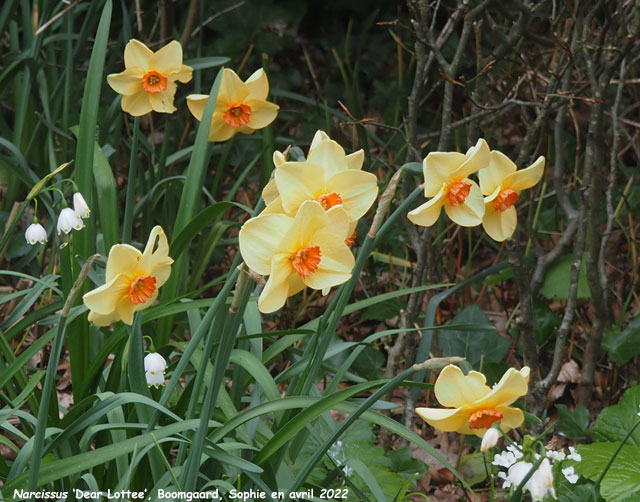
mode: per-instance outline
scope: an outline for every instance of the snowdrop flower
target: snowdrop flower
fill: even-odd
[[[85,226],[81,219],[72,208],[64,208],[61,212],[58,218],[57,227],[57,231],[59,235],[62,231],[66,234],[70,233],[72,229],[79,230]]]
[[[579,463],[582,459],[581,455],[578,453],[574,447],[570,446],[569,448],[570,454],[566,457],[569,459],[573,460]]]
[[[480,450],[484,452],[494,447],[496,444],[500,436],[498,429],[491,427],[485,433],[483,437]]]
[[[165,383],[164,373],[167,366],[166,361],[159,353],[155,352],[153,353],[149,353],[144,359],[145,374],[148,386],[151,387],[152,385],[157,388]]]
[[[525,461],[521,461],[512,465],[509,469],[507,476],[506,475],[505,487],[511,486],[512,485],[516,486],[520,485],[522,481],[529,471],[532,468],[533,464]],[[507,486],[506,483],[510,484]]]
[[[74,210],[78,217],[84,219],[90,217],[90,209],[87,204],[81,193],[77,192],[73,196],[73,202]]]
[[[579,477],[575,472],[574,468],[575,467],[572,466],[565,468],[562,469],[562,473],[565,477],[569,483],[574,484],[578,481]]]
[[[26,229],[25,234],[25,239],[29,244],[34,245],[38,242],[41,244],[47,243],[47,234],[45,229],[40,223],[34,222]]]

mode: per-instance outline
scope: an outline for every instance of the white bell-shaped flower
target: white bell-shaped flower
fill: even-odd
[[[84,224],[81,219],[72,208],[64,208],[61,212],[58,218],[57,225],[57,231],[59,235],[63,231],[66,235],[73,230],[79,230],[83,228]]]
[[[73,196],[73,207],[76,214],[82,219],[90,217],[90,209],[81,193],[77,192]]]
[[[498,429],[491,427],[484,433],[482,441],[480,450],[483,452],[487,451],[495,446],[500,436]]]
[[[39,223],[33,223],[25,230],[25,239],[29,244],[34,245],[38,242],[41,244],[47,243],[47,234],[45,228]]]
[[[145,374],[148,386],[152,386],[157,387],[165,383],[164,373],[167,366],[166,361],[159,353],[155,352],[147,354],[144,359]]]

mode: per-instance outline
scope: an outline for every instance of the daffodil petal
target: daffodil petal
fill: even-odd
[[[223,75],[221,84],[218,95],[217,101],[225,108],[232,105],[244,102],[249,93],[249,89],[233,70],[226,68],[223,71]]]
[[[482,399],[492,391],[486,384],[486,380],[483,374],[476,371],[470,371],[466,377],[459,367],[452,365],[447,365],[441,372],[434,387],[435,397],[442,406],[458,408]]]
[[[513,234],[517,225],[517,213],[516,208],[512,206],[501,212],[496,211],[491,201],[485,204],[485,213],[482,222],[483,227],[486,233],[494,240],[498,242],[502,242],[511,237]]]
[[[262,275],[266,275],[271,273],[271,263],[274,257],[278,252],[280,243],[282,236],[288,232],[294,220],[283,214],[266,214],[252,218],[244,223],[239,233],[239,245],[241,254],[244,260],[251,269]]]
[[[321,260],[316,271],[309,275],[303,282],[313,289],[321,290],[341,284],[347,281],[351,276],[351,272],[355,263],[353,255],[343,240],[336,239],[336,235],[331,233],[331,227],[324,230],[317,232],[310,244],[319,246],[321,251]]]
[[[222,112],[215,111],[212,117],[211,127],[209,133],[208,137],[209,141],[219,141],[217,142],[225,141],[232,137],[241,128],[234,128],[226,123],[224,120]]]
[[[310,163],[318,165],[324,169],[325,177],[325,181],[327,180],[339,172],[346,170],[347,166],[345,160],[345,153],[343,148],[336,142],[332,140],[326,140],[328,141],[323,141],[311,150],[308,156],[307,161]]]
[[[112,246],[109,252],[105,274],[105,282],[109,282],[120,274],[126,274],[136,269],[141,258],[142,254],[139,250],[128,244],[117,244]]]
[[[124,274],[117,274],[114,278],[103,285],[87,293],[83,297],[83,301],[89,310],[96,312],[97,314],[108,315],[116,310],[119,301],[123,298],[128,298],[129,286],[129,281]]]
[[[364,160],[364,151],[361,149],[351,154],[345,156],[345,162],[348,169],[359,170],[362,168]]]
[[[143,92],[142,81],[142,76],[139,71],[134,69],[132,70],[126,70],[123,72],[116,74],[111,74],[107,76],[107,81],[110,87],[116,92],[122,95],[132,95],[138,92]]]
[[[284,304],[288,296],[289,288],[289,277],[294,272],[287,256],[281,255],[272,260],[269,278],[258,300],[258,307],[261,312],[266,313],[271,313],[281,308]]]
[[[318,130],[314,135],[311,144],[309,148],[309,152],[310,152],[316,147],[323,142],[327,141],[331,141],[330,137],[323,131],[322,130]]]
[[[371,173],[363,171],[350,169],[338,173],[329,179],[326,186],[327,192],[339,194],[342,201],[342,205],[348,216],[351,221],[357,220],[367,212],[375,200],[378,192],[377,179],[375,175]]]
[[[152,276],[156,278],[156,292],[168,279],[171,272],[171,265],[174,261],[169,255],[169,247],[166,235],[161,227],[157,225],[151,230],[147,243],[143,252],[138,266],[144,275]]]
[[[264,188],[263,187],[262,196],[264,201],[267,206],[271,204],[279,195],[279,193],[276,182],[275,183],[275,178],[271,178]]]
[[[290,256],[300,249],[308,246],[310,241],[317,231],[327,226],[331,221],[329,216],[320,203],[314,200],[306,200],[301,205],[297,211],[290,228],[284,235],[280,243],[280,250],[286,253]]]
[[[432,226],[437,221],[444,203],[445,196],[444,192],[445,186],[443,185],[434,197],[420,206],[408,213],[407,218],[414,224],[422,226]]]
[[[260,215],[267,214],[285,214],[280,196],[277,196],[270,204],[266,206],[260,214]]]
[[[442,431],[449,432],[456,431],[462,427],[468,422],[470,414],[460,409],[448,409],[426,408],[416,408],[415,413],[430,425],[435,428]]]
[[[260,68],[251,75],[245,82],[245,84],[249,90],[248,99],[266,100],[269,90],[268,80],[266,74],[262,68]]]
[[[456,171],[452,174],[455,179],[463,179],[480,170],[488,166],[491,158],[489,146],[484,139],[480,138],[475,145],[468,150],[465,156],[465,160]]]
[[[133,116],[141,116],[151,112],[153,108],[149,99],[149,94],[143,91],[137,93],[129,96],[128,95],[122,96],[121,106],[122,110]]]
[[[284,154],[283,153],[279,151],[275,151],[273,155],[273,162],[276,167],[278,167],[284,163],[285,161],[286,163],[286,158]]]
[[[157,93],[149,93],[148,96],[149,101],[154,111],[162,113],[172,113],[177,110],[173,103],[176,90],[176,84],[172,82],[169,82],[165,91]]]
[[[524,190],[535,186],[540,180],[544,172],[545,160],[544,156],[540,156],[532,165],[527,168],[515,172],[506,177],[503,184],[504,186],[516,191]]]
[[[183,53],[181,44],[177,41],[174,40],[165,45],[153,54],[149,60],[149,67],[154,69],[160,73],[166,76],[178,74],[182,71],[182,67]]]
[[[279,108],[279,106],[269,102],[252,99],[247,99],[244,103],[252,109],[246,126],[252,129],[260,129],[265,127],[274,121],[277,115]]]
[[[477,184],[469,179],[463,180],[472,184],[469,194],[463,203],[457,206],[452,206],[446,196],[444,200],[444,207],[445,211],[451,220],[461,226],[468,227],[472,227],[480,224],[483,218],[485,209],[484,199]]]
[[[501,413],[502,413],[502,418],[500,424],[501,429],[505,432],[511,429],[519,427],[524,423],[524,415],[521,409],[504,406],[499,406],[495,409]]]
[[[483,195],[489,195],[496,191],[497,188],[503,184],[503,180],[510,174],[517,170],[516,165],[505,155],[501,151],[490,151],[490,161],[488,166],[478,171],[479,184]]]
[[[201,122],[204,111],[208,97],[207,95],[199,94],[193,94],[188,96],[187,97],[187,104],[188,108],[194,117]]]
[[[139,68],[146,71],[150,69],[149,63],[154,53],[143,43],[135,39],[131,39],[125,47],[124,55],[125,67],[128,69],[135,68]]]
[[[427,155],[423,162],[424,186],[424,193],[425,197],[434,197],[441,190],[442,186],[451,182],[451,176],[465,160],[465,156],[457,152],[432,152]]]
[[[496,408],[499,406],[508,406],[518,399],[518,398],[527,394],[528,390],[529,373],[530,371],[528,367],[524,367],[519,371],[513,368],[508,369],[499,382],[494,387],[488,395],[483,399],[483,406],[490,408]]]
[[[281,200],[284,211],[291,216],[295,216],[296,211],[305,200],[312,200],[316,197],[325,193],[324,178],[324,171],[322,167],[306,162],[286,162],[277,169],[274,177]]]
[[[187,65],[182,64],[179,72],[172,75],[174,79],[179,81],[182,83],[188,83],[192,78],[193,68]]]

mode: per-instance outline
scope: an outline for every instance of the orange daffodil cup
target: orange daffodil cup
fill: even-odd
[[[154,52],[138,40],[133,39],[126,45],[124,55],[125,69],[122,73],[108,75],[107,80],[110,86],[118,93],[122,95],[122,110],[134,116],[141,116],[153,111],[164,113],[173,113],[176,109],[173,104],[176,87],[176,81],[187,83],[192,79],[192,68],[182,63],[183,56],[181,44],[175,40]]]
[[[424,184],[424,195],[432,198],[417,208],[408,213],[408,219],[415,224],[423,226],[431,226],[438,220],[442,206],[451,220],[462,226],[469,227],[479,225],[484,215],[484,204],[482,195],[478,186],[469,176],[487,165],[490,153],[488,145],[484,139],[479,139],[477,144],[469,149],[466,154],[455,152],[430,152],[423,162]]]
[[[226,141],[237,133],[252,134],[257,130],[265,127],[275,120],[279,107],[271,102],[266,101],[269,90],[267,77],[263,69],[256,70],[244,83],[233,70],[224,69],[220,88],[218,94],[209,133],[209,141]],[[192,94],[187,97],[188,108],[197,120],[202,120],[208,96],[200,94]]]
[[[514,204],[519,198],[519,192],[534,186],[539,182],[543,174],[545,163],[545,158],[541,156],[528,168],[518,171],[516,165],[506,156],[498,151],[491,151],[489,165],[478,173],[481,192],[484,196],[485,212],[482,222],[483,228],[490,237],[497,241],[503,241],[509,238],[514,233],[517,223],[517,212]]]
[[[143,253],[128,244],[119,244],[112,246],[108,256],[105,277],[105,284],[85,294],[82,299],[90,311],[88,320],[99,326],[107,326],[120,320],[129,325],[133,323],[134,313],[151,306],[157,297],[159,289],[169,278],[173,261],[169,256],[169,248],[166,235],[160,226],[156,226],[152,229]]]
[[[417,408],[416,413],[430,425],[439,430],[447,432],[456,432],[462,434],[474,434],[480,438],[497,421],[500,425],[501,430],[505,432],[513,428],[519,427],[525,421],[522,410],[509,406],[528,392],[529,368],[524,366],[520,371],[510,368],[493,388],[487,387],[485,375],[476,371],[471,371],[465,376],[458,366],[449,365],[442,370],[435,384],[435,396],[439,403],[448,408]]]
[[[349,248],[345,243],[349,230],[349,220],[343,208],[338,205],[326,211],[318,201],[309,200],[302,203],[294,218],[282,214],[274,213],[261,215],[246,221],[239,232],[239,243],[240,251],[247,265],[256,272],[269,277],[258,301],[259,310],[264,313],[271,313],[281,308],[288,297],[297,293],[307,286],[320,290],[333,287],[347,281],[350,277],[354,262],[354,258]]]

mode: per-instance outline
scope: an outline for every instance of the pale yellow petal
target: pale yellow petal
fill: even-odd
[[[215,111],[212,116],[211,126],[208,137],[209,141],[219,141],[217,142],[225,141],[229,139],[238,132],[239,128],[235,128],[229,125],[225,122],[223,117],[223,113]]]
[[[151,231],[141,258],[138,267],[142,275],[149,275],[156,278],[156,290],[164,284],[170,276],[173,260],[169,255],[169,247],[166,235],[161,227],[157,225]]]
[[[276,182],[275,183],[275,178],[272,177],[262,190],[262,196],[264,201],[267,206],[271,204],[279,195],[279,193]]]
[[[512,236],[517,225],[517,211],[513,205],[504,211],[500,212],[495,211],[492,200],[485,204],[485,214],[482,221],[482,224],[485,231],[493,240],[500,242],[504,241]]]
[[[519,427],[524,423],[524,415],[521,409],[503,406],[499,406],[495,409],[500,412],[503,416],[500,422],[500,426],[503,431],[506,432],[511,429]]]
[[[455,206],[450,204],[448,197],[444,197],[444,207],[445,211],[451,220],[461,226],[468,227],[478,226],[482,221],[485,209],[484,199],[477,184],[469,179],[463,181],[471,183],[470,191],[468,196],[462,204]]]
[[[489,165],[485,168],[481,169],[478,173],[479,182],[482,194],[487,195],[492,194],[497,188],[503,184],[503,180],[510,174],[516,171],[517,169],[516,165],[505,155],[501,152],[497,151],[491,151]]]
[[[470,415],[466,410],[456,409],[419,408],[416,408],[416,414],[430,425],[438,430],[446,432],[452,432],[456,431],[468,423]]]
[[[443,184],[449,184],[452,180],[452,175],[465,160],[465,156],[457,152],[432,152],[427,155],[423,162],[424,186],[424,191],[425,197],[434,197],[441,189]]]
[[[273,259],[268,280],[258,300],[258,307],[261,312],[266,313],[272,313],[279,309],[284,305],[289,293],[290,275],[295,273],[287,256],[279,255]]]
[[[486,384],[486,380],[483,374],[475,371],[471,371],[465,376],[461,369],[454,365],[447,365],[441,372],[434,387],[435,397],[442,406],[458,408],[475,402],[483,398],[490,393],[491,389]]]
[[[344,213],[343,218],[334,224],[329,224],[315,233],[308,245],[313,246],[319,246],[321,254],[321,259],[316,271],[303,280],[310,288],[321,290],[345,283],[351,276],[351,272],[355,263],[353,255],[348,247],[344,242],[349,226]],[[336,211],[334,215],[340,215]]]
[[[327,141],[331,141],[330,137],[323,131],[321,130],[317,130],[313,138],[310,146],[309,151],[310,152],[316,147],[323,142]]]
[[[472,174],[488,166],[491,158],[489,146],[484,139],[480,138],[475,145],[468,150],[465,156],[465,160],[459,168],[452,174],[453,178],[458,180],[466,178]]]
[[[223,71],[223,75],[221,84],[218,95],[217,102],[226,109],[229,106],[236,104],[243,103],[249,94],[249,89],[233,70],[226,68]]]
[[[252,218],[244,223],[239,233],[239,246],[241,254],[244,260],[250,268],[260,274],[265,275],[269,274],[271,270],[271,263],[274,257],[279,251],[279,247],[281,239],[289,230],[294,220],[283,214],[266,214]]]
[[[273,162],[276,167],[278,167],[284,163],[285,161],[286,163],[286,158],[284,154],[283,153],[279,151],[275,151],[273,155]]]
[[[309,154],[307,160],[309,162],[320,166],[324,169],[325,175],[325,180],[327,180],[337,173],[347,169],[344,150],[339,144],[332,140],[325,140],[312,149]]]
[[[249,117],[249,120],[246,125],[247,127],[255,130],[264,128],[275,120],[279,109],[279,106],[269,102],[252,99],[246,99],[245,104],[251,108],[251,113]]]
[[[132,39],[126,45],[124,53],[125,66],[127,69],[136,68],[142,69],[146,71],[150,69],[150,61],[154,53],[144,44],[136,39]]]
[[[122,95],[132,95],[138,92],[143,92],[142,81],[142,76],[140,72],[134,69],[115,74],[111,74],[107,76],[107,82],[114,91]]]
[[[281,200],[283,209],[288,215],[293,217],[300,206],[305,200],[314,200],[316,197],[325,193],[324,174],[322,167],[306,162],[286,162],[277,169],[274,177]]]
[[[142,254],[139,250],[128,244],[116,244],[111,247],[108,257],[105,274],[105,282],[109,282],[119,274],[131,274],[137,267]]]
[[[279,248],[289,256],[293,255],[298,250],[309,246],[312,239],[318,230],[326,227],[331,221],[329,216],[320,203],[314,200],[305,200],[297,211],[290,228],[283,237]]]
[[[141,116],[151,112],[153,108],[149,99],[149,94],[143,90],[135,94],[128,96],[122,96],[121,106],[123,110],[133,116]]]
[[[155,302],[159,293],[158,287],[153,292],[151,296],[141,304],[133,305],[129,303],[131,305],[131,309],[127,306],[121,310],[123,323],[131,325],[132,323],[135,312],[143,310],[153,305]]]
[[[182,83],[188,83],[192,78],[193,68],[187,65],[182,64],[179,72],[175,73],[171,75],[174,80],[178,80]]]
[[[361,149],[351,154],[345,156],[345,161],[348,169],[359,170],[362,168],[364,160],[364,150]]]
[[[97,314],[108,315],[112,314],[116,309],[120,301],[125,297],[128,301],[129,285],[129,280],[124,274],[118,274],[113,279],[101,286],[87,293],[83,297],[83,301],[89,310],[96,312]]]
[[[187,96],[187,104],[188,108],[194,117],[199,121],[201,121],[203,116],[208,96],[201,94],[194,94]]]
[[[249,88],[249,93],[247,99],[266,100],[269,90],[269,86],[267,76],[263,69],[261,68],[256,71],[245,81],[245,85]]]
[[[513,368],[508,369],[499,382],[494,387],[491,391],[482,401],[482,406],[488,408],[496,408],[499,406],[507,406],[528,393],[529,367],[525,367],[519,371]]]
[[[367,212],[375,200],[378,192],[377,179],[375,175],[371,173],[358,170],[349,169],[338,173],[329,179],[326,185],[326,189],[328,193],[337,193],[342,200],[342,206],[347,213],[351,221],[357,220]]]
[[[503,185],[505,187],[517,191],[525,190],[534,186],[539,182],[544,172],[545,160],[544,156],[540,156],[532,165],[525,169],[514,172],[505,178]]]
[[[157,93],[149,93],[148,96],[149,100],[154,111],[161,113],[172,113],[177,110],[173,103],[176,90],[176,84],[172,82],[169,82],[165,91]]]
[[[266,206],[260,214],[260,215],[267,214],[286,214],[284,210],[280,196],[277,196],[270,204]]]
[[[328,218],[328,223],[326,228],[331,230],[332,233],[338,238],[342,239],[343,241],[351,235],[352,235],[355,230],[357,225],[357,221],[350,221],[349,217],[343,206],[339,205],[333,207],[326,211],[326,215]]]
[[[174,40],[161,48],[153,54],[149,61],[149,67],[157,71],[165,76],[175,75],[179,74],[182,70],[183,51],[180,43]]]
[[[433,198],[408,213],[407,218],[414,224],[422,226],[432,226],[437,221],[444,203],[445,196],[445,185],[443,185]]]

